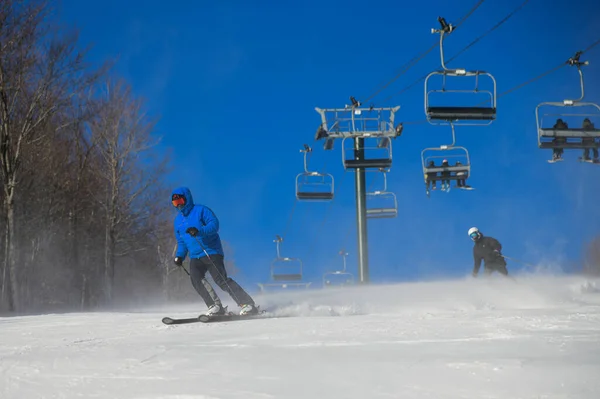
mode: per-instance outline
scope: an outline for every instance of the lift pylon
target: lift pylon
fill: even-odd
[[[324,149],[329,150],[333,149],[335,139],[342,139],[342,159],[344,168],[354,170],[355,174],[357,222],[357,249],[359,274],[358,279],[361,283],[367,283],[369,279],[367,232],[366,182],[365,171],[376,169],[389,169],[392,164],[391,150],[392,146],[391,140],[401,136],[403,129],[403,124],[395,122],[395,114],[401,108],[398,106],[389,108],[363,107],[354,97],[350,97],[351,104],[341,108],[333,108],[329,109],[315,108],[321,117],[321,123],[318,128],[314,140],[325,140]],[[353,157],[347,157],[344,145],[350,141],[354,143]],[[384,156],[366,157],[367,153],[374,149],[383,151]],[[376,141],[376,146],[365,145],[365,140]]]

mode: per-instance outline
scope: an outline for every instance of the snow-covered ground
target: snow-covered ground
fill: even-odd
[[[289,317],[221,323],[166,326],[161,323],[162,316],[192,316],[205,309],[199,303],[182,308],[142,309],[130,312],[59,314],[6,318],[0,318],[0,399],[74,398],[146,399],[255,398],[511,398],[600,398],[600,285],[580,277],[522,276],[517,284],[504,280],[461,280],[333,289],[257,296],[262,306],[278,306],[276,312]]]

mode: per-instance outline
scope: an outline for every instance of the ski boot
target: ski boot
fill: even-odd
[[[253,305],[249,304],[247,305],[242,305],[242,309],[241,309],[239,314],[242,316],[249,315],[255,315],[259,313],[259,311],[257,307]]]
[[[204,315],[212,316],[223,315],[227,314],[227,307],[224,307],[220,304],[213,304],[213,305],[209,307],[207,312]]]

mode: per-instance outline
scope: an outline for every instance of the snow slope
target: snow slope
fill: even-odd
[[[581,277],[522,276],[517,284],[506,280],[461,280],[333,289],[257,296],[262,306],[278,306],[278,314],[294,317],[212,324],[162,325],[163,315],[192,316],[205,309],[198,304],[183,308],[146,309],[130,312],[62,314],[0,318],[0,399],[72,398],[176,399],[333,398],[600,398],[600,292],[593,283]]]

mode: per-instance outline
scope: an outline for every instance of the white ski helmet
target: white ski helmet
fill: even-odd
[[[470,238],[474,241],[475,241],[481,237],[481,234],[478,228],[477,227],[473,227],[468,230],[468,234]]]

